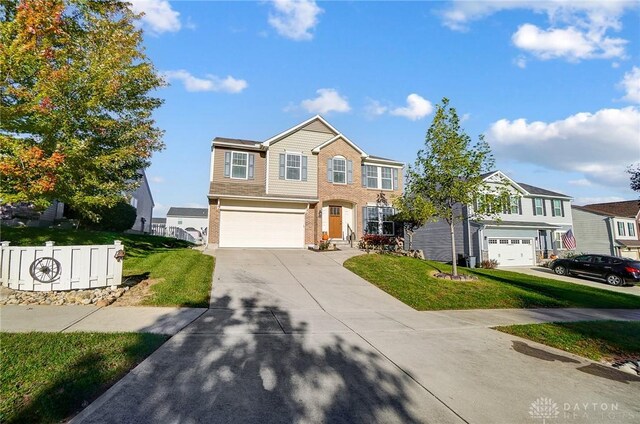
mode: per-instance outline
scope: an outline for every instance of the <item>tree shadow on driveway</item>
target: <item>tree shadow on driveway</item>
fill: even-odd
[[[289,313],[277,308],[232,310],[226,309],[231,299],[227,297],[218,299],[212,308],[181,333],[174,337],[76,418],[75,422],[151,423],[166,422],[193,423],[197,422],[218,423],[282,423],[313,422],[352,423],[395,422],[408,423],[453,421],[455,417],[404,373],[353,332],[309,334],[306,322],[293,323]],[[245,305],[255,304],[255,299],[242,299]],[[285,334],[282,328],[293,328],[292,334]]]

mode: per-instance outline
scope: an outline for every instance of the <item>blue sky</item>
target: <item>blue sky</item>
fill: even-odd
[[[617,1],[381,2],[323,2],[286,0],[257,2],[135,0],[134,10],[146,12],[140,24],[145,31],[146,52],[170,84],[156,93],[166,101],[156,114],[158,126],[165,130],[166,150],[153,156],[153,164],[147,171],[156,204],[154,216],[164,216],[169,206],[207,206],[210,141],[217,136],[263,140],[319,113],[368,153],[413,163],[433,117],[433,106],[446,96],[462,117],[465,130],[474,140],[483,133],[492,147],[498,168],[516,180],[573,195],[577,204],[637,198],[630,189],[625,168],[640,159],[640,2]]]

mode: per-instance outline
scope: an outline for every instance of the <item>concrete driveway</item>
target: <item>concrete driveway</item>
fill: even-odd
[[[503,268],[506,270],[517,272],[529,275],[558,280],[592,287],[615,292],[632,294],[640,296],[640,285],[618,287],[607,284],[601,279],[585,277],[561,276],[554,273],[551,269],[543,267],[536,266],[534,267],[517,267]]]
[[[551,411],[554,423],[635,423],[640,415],[640,379],[571,355],[489,329],[489,325],[518,321],[539,322],[545,311],[477,311],[417,312],[344,269],[338,255],[297,250],[218,250],[210,310],[184,329],[75,418],[74,422],[91,423],[219,422],[230,423],[533,423],[530,407],[540,398],[550,398],[559,408]],[[598,317],[622,316],[626,319],[640,319],[640,311],[600,311]],[[554,317],[570,319],[576,315],[571,310],[555,310]],[[590,319],[592,311],[580,310],[581,319]]]

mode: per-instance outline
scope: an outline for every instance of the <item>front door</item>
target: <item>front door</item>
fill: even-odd
[[[333,239],[342,239],[342,206],[329,206],[329,237]]]

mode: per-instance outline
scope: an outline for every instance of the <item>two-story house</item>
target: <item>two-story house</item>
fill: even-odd
[[[212,141],[209,200],[209,244],[221,247],[264,247],[297,248],[317,244],[325,232],[331,240],[346,240],[354,233],[357,240],[366,232],[393,234],[395,224],[387,219],[393,212],[390,200],[402,192],[403,166],[401,162],[369,155],[319,115],[263,141],[256,141],[217,137]],[[378,199],[381,191],[389,201],[388,207],[381,204]]]
[[[494,188],[506,188],[510,193],[510,202],[489,219],[479,219],[474,212],[474,205],[460,205],[458,209],[461,219],[455,227],[454,232],[457,253],[462,256],[486,260],[494,259],[502,266],[526,266],[533,265],[552,254],[562,254],[566,249],[562,240],[562,235],[572,228],[571,202],[572,198],[566,195],[527,184],[515,182],[499,170],[483,174],[484,182],[489,192]],[[450,230],[448,224],[442,220],[428,224],[415,231],[413,238],[413,249],[422,249],[428,259],[448,262],[452,261],[450,246]]]
[[[573,206],[574,230],[578,252],[603,254],[640,259],[640,237],[639,233],[640,213],[640,201],[636,200],[593,204],[582,206]]]

